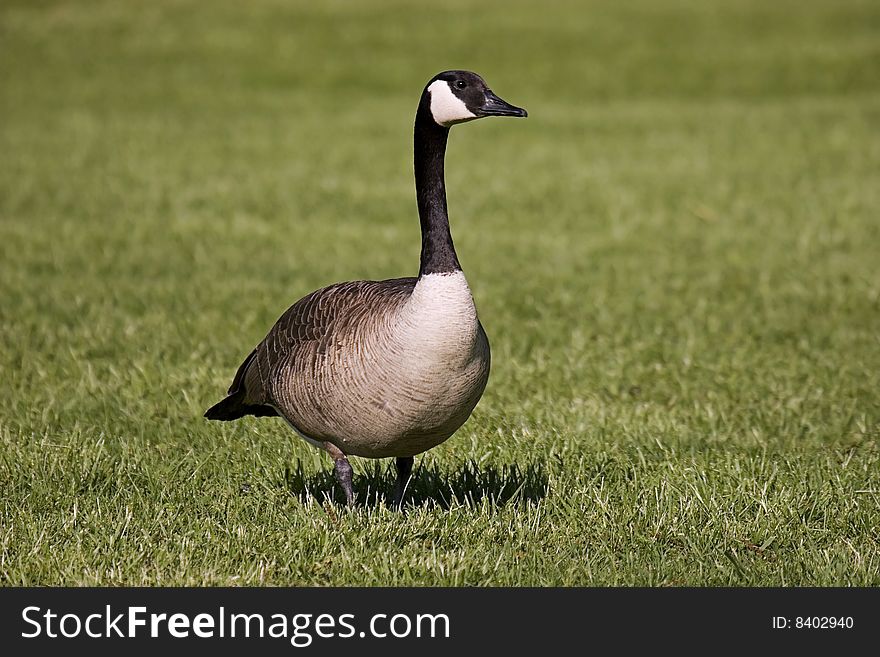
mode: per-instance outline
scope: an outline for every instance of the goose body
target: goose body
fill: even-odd
[[[310,293],[289,308],[239,367],[226,398],[205,412],[208,419],[231,420],[247,415],[280,415],[303,438],[329,452],[335,461],[336,474],[350,504],[354,499],[347,455],[375,458],[397,457],[399,502],[412,466],[412,457],[445,441],[466,421],[485,389],[490,369],[489,344],[453,246],[447,215],[443,163],[450,125],[489,115],[525,116],[525,111],[507,104],[492,93],[478,75],[464,71],[448,71],[435,76],[424,89],[415,120],[415,174],[422,238],[419,277],[338,283]]]
[[[338,284],[316,291],[298,302],[284,314],[244,365],[241,380],[245,404],[268,406],[287,419],[300,434],[316,442],[330,442],[346,454],[372,458],[414,456],[444,441],[464,423],[485,389],[489,371],[489,346],[464,277],[460,272],[384,281],[361,281]]]

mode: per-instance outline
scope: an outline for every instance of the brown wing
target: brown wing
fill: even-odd
[[[272,388],[274,378],[284,368],[298,359],[323,350],[328,343],[349,332],[366,315],[382,312],[384,308],[394,307],[405,301],[411,294],[416,282],[416,278],[401,278],[381,281],[357,281],[336,284],[316,291],[297,301],[280,317],[264,339],[240,366],[229,392],[231,396],[243,388],[246,404],[273,404]]]

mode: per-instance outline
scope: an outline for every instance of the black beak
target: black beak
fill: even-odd
[[[479,116],[502,116],[525,117],[528,115],[526,110],[512,105],[508,103],[490,91],[486,91],[486,99],[479,111]]]

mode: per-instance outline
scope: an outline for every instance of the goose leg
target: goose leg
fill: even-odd
[[[337,480],[345,494],[347,506],[353,506],[355,499],[352,482],[352,478],[353,470],[345,454],[334,445],[328,442],[324,442],[324,449],[330,453],[334,460],[334,473]]]
[[[398,457],[395,462],[396,466],[397,474],[396,490],[394,500],[394,506],[399,507],[402,505],[404,493],[412,471],[414,461],[413,457]]]

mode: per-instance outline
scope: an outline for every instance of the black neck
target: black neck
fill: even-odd
[[[421,226],[422,244],[419,276],[435,273],[445,273],[459,271],[460,267],[455,251],[449,227],[444,177],[444,160],[449,128],[438,125],[433,119],[429,108],[430,98],[426,91],[422,97],[416,116],[414,131],[414,166],[418,208]]]

